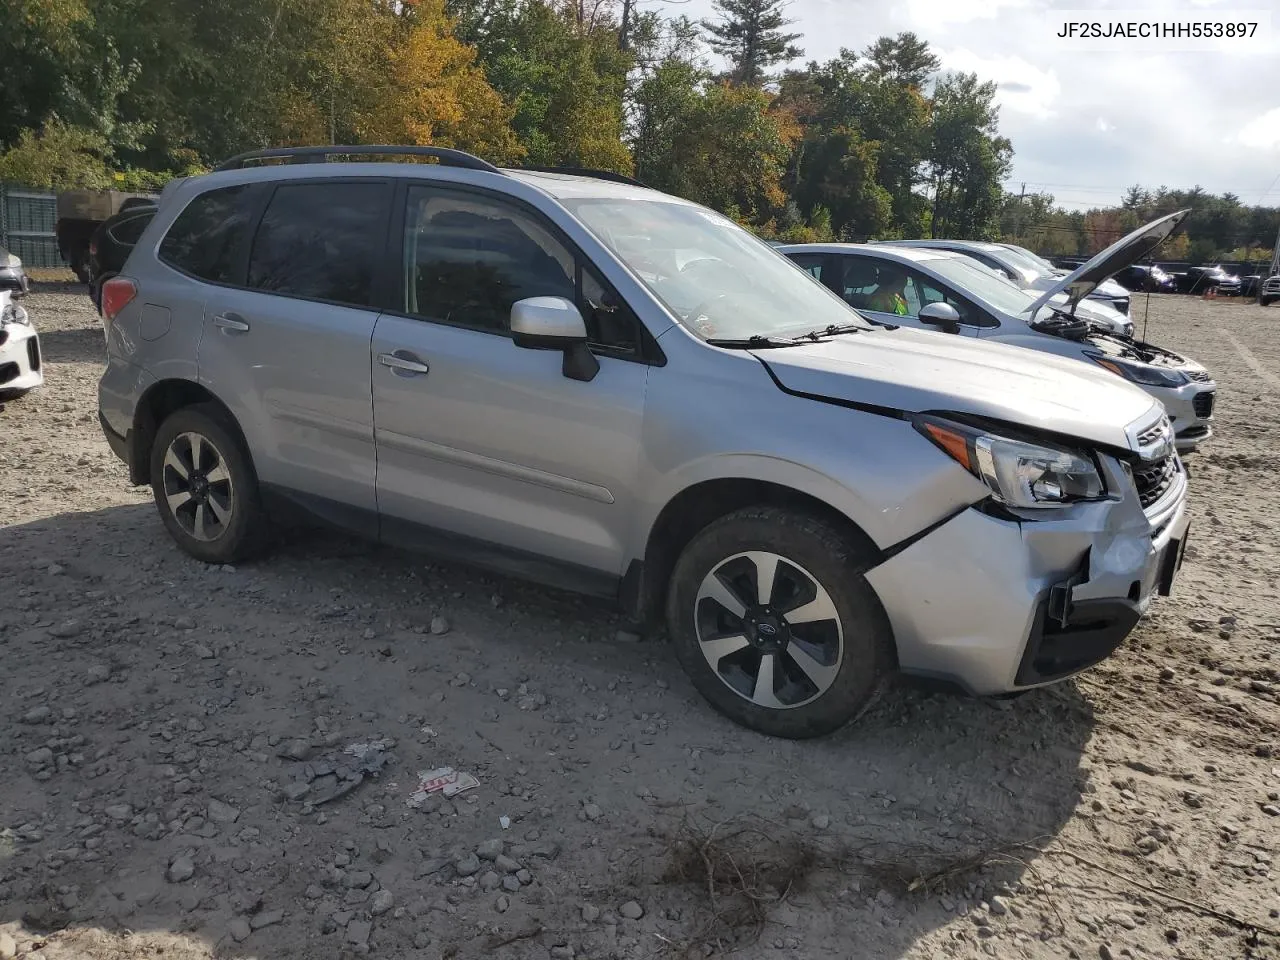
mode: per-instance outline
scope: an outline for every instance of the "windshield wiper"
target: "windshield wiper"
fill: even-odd
[[[865,332],[867,328],[852,324],[832,324],[825,327],[809,331],[798,335],[801,338],[817,341],[824,336],[831,336],[844,334]]]
[[[756,335],[745,338],[710,338],[705,341],[711,345],[728,349],[762,349],[798,346],[802,345],[799,340],[780,337]]]

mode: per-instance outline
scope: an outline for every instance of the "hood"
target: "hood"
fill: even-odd
[[[801,346],[753,351],[787,390],[819,397],[885,407],[910,413],[952,411],[1001,420],[1102,445],[1134,450],[1127,427],[1159,417],[1160,407],[1152,397],[1118,377],[1075,360],[1018,347],[904,328],[843,336]]]
[[[1059,293],[1066,293],[1069,303],[1076,304],[1095,290],[1105,280],[1121,270],[1139,261],[1167,239],[1191,211],[1185,209],[1160,218],[1130,233],[1060,279],[1040,296],[1032,309],[1032,313]]]

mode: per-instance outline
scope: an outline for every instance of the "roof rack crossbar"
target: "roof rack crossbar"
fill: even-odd
[[[524,166],[510,169],[517,171],[558,174],[587,177],[647,188],[647,185],[635,178],[613,171],[571,166]]]
[[[215,171],[237,170],[252,166],[257,161],[280,159],[293,163],[322,163],[335,156],[420,156],[433,158],[444,165],[496,173],[502,172],[499,168],[478,157],[466,152],[449,148],[409,145],[336,145],[269,148],[241,153],[216,166]]]

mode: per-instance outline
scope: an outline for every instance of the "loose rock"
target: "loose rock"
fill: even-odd
[[[192,877],[195,871],[194,863],[189,856],[181,855],[170,864],[166,876],[169,882],[176,883],[184,882]]]
[[[643,917],[644,913],[643,907],[637,901],[629,901],[619,906],[618,911],[619,915],[627,919],[637,920]]]

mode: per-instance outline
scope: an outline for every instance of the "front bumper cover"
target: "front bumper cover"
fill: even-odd
[[[1117,461],[1104,458],[1109,490],[1127,490],[1123,500],[1078,504],[1051,518],[1021,520],[971,507],[865,574],[891,619],[902,672],[948,681],[978,696],[1005,693],[1059,680],[1099,662],[1117,648],[1145,612],[1152,596],[1168,586],[1171,562],[1180,558],[1188,524],[1185,475],[1151,510],[1144,512]],[[1169,561],[1171,543],[1177,559]]]

